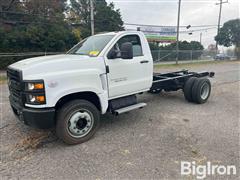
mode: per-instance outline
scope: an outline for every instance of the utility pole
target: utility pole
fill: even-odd
[[[94,35],[94,13],[93,0],[90,0],[90,14],[91,28],[91,35]]]
[[[217,3],[216,4],[216,5],[220,5],[219,12],[218,23],[217,36],[219,34],[220,28],[221,18],[222,8],[222,4],[227,3],[228,3],[228,0],[224,2],[222,0],[218,0],[221,2]],[[218,52],[218,43],[216,40],[216,55]]]
[[[180,14],[181,0],[179,0],[178,5],[178,13],[177,28],[177,35],[176,50],[176,64],[178,64],[179,54],[179,32],[180,18]]]
[[[202,44],[202,31],[200,34],[200,44]]]

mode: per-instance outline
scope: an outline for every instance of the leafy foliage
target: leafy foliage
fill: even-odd
[[[116,31],[123,30],[123,22],[121,18],[120,10],[119,9],[115,10],[114,8],[114,4],[113,3],[107,4],[105,0],[95,0],[94,3],[94,19],[95,33],[101,32],[112,31]],[[70,0],[71,4],[69,8],[69,21],[74,24],[76,24],[76,27],[79,26],[81,33],[81,37],[84,38],[90,35],[91,34],[90,23],[91,23],[90,18],[90,8],[89,1],[83,0]]]
[[[203,50],[204,48],[201,44],[200,42],[196,41],[186,42],[188,41],[180,41],[179,44],[179,50]],[[170,44],[169,46],[165,46],[162,48],[167,49],[176,49],[176,43],[172,43],[174,44]]]
[[[180,49],[179,56],[179,60],[184,60],[197,59],[202,55],[202,51],[204,48],[200,42],[194,41],[189,42],[185,41],[179,41],[179,51]],[[156,43],[150,43],[150,49],[153,50],[154,50],[152,54],[154,59],[157,60],[157,59],[166,60],[171,60],[176,58],[176,43],[172,43],[172,44],[158,46],[158,44]],[[192,49],[192,54],[191,52]]]
[[[76,38],[72,32],[71,28],[64,20],[65,0],[54,0],[50,1],[46,0],[27,0],[22,2],[20,1],[14,1],[14,2],[7,12],[4,8],[10,6],[4,5],[1,6],[4,12],[4,16],[1,16],[1,27],[0,32],[1,36],[0,47],[1,52],[18,52],[41,51],[65,51],[71,47],[72,45],[76,43]],[[13,15],[18,15],[17,20]],[[19,4],[15,6],[14,4]]]
[[[35,52],[63,52],[69,49],[81,39],[90,35],[90,16],[89,1],[83,0],[70,0],[71,4],[69,5],[66,0],[20,0],[0,0],[0,11],[3,11],[0,15],[0,53]],[[108,5],[104,0],[99,0],[95,2],[95,13],[96,25],[95,23],[96,32],[121,30],[123,24],[119,10],[114,10],[114,6],[112,3]],[[0,69],[5,68],[7,65],[27,57],[0,57]],[[74,24],[80,24],[80,26],[74,26]],[[103,17],[104,21],[100,21]],[[69,13],[67,17],[65,15]]]
[[[219,33],[215,38],[215,40],[221,45],[228,47],[234,45],[235,45],[236,49],[236,53],[238,58],[240,58],[240,19],[235,19],[233,20],[228,21],[223,25],[222,29],[221,27]]]
[[[96,1],[96,16],[95,20],[96,32],[111,31],[119,31],[124,29],[123,26],[123,22],[121,18],[120,10],[118,8],[115,12],[114,8],[114,4],[112,3],[111,2],[108,6],[105,1],[98,1],[100,0]]]
[[[224,46],[228,47],[232,45],[237,45],[239,48],[240,44],[240,19],[234,19],[236,20],[231,20],[225,23],[224,24],[222,28],[221,27],[219,33],[215,38],[215,39],[220,45],[224,45]]]

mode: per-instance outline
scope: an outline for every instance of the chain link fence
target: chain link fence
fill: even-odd
[[[63,54],[66,52],[30,52],[26,53],[0,53],[0,69],[2,70],[6,68],[9,65],[15,62],[28,58],[41,56],[50,55]],[[200,50],[179,50],[178,57],[179,55],[179,63],[183,62],[184,61],[192,61],[209,60],[213,60],[216,55],[214,51]],[[151,51],[153,59],[155,63],[168,62],[172,62],[176,61],[176,58],[177,54],[176,50],[153,50]]]
[[[212,51],[202,50],[179,50],[178,53],[178,57],[179,61],[190,61],[207,60],[213,60],[216,55],[216,53]],[[176,61],[177,53],[177,51],[175,50],[153,50],[151,51],[154,62],[167,62]]]

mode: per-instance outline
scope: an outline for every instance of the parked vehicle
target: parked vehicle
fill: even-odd
[[[57,135],[66,143],[71,144],[76,144],[84,142],[88,140],[95,134],[100,122],[100,114],[110,113],[117,115],[136,109],[143,108],[147,103],[137,101],[137,96],[143,92],[158,93],[163,90],[166,91],[176,91],[182,89],[184,93],[186,100],[199,104],[204,103],[208,100],[211,90],[211,84],[207,76],[214,77],[214,72],[203,72],[199,73],[186,70],[161,74],[162,73],[153,73],[153,61],[148,43],[143,33],[138,31],[123,31],[95,35],[88,38],[75,45],[67,54],[46,56],[27,59],[10,65],[7,70],[8,82],[10,93],[10,103],[14,113],[21,121],[30,126],[41,128],[48,128],[55,127]]]
[[[214,60],[230,60],[231,58],[231,57],[225,54],[217,54],[214,58]]]

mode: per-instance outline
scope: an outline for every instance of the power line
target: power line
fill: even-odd
[[[65,21],[52,21],[54,20],[45,21],[39,22],[41,21],[25,21],[11,20],[0,20],[1,23],[8,24],[16,25],[17,24],[51,24],[56,23],[56,24],[64,22]]]
[[[53,18],[51,17],[58,18],[61,16],[46,15],[42,14],[31,13],[16,11],[0,11],[1,14],[11,14],[20,15],[35,16],[49,17]]]
[[[4,19],[7,18],[3,16],[1,20],[0,18],[0,22],[7,24],[50,24],[54,22],[54,23],[58,23],[62,21],[56,19],[61,18],[61,16],[47,15],[41,14],[31,13],[16,11],[0,11],[0,15],[3,14],[8,14],[28,16],[38,16],[40,18],[44,17],[45,18],[52,18],[50,19],[52,20],[48,19],[43,22],[42,20],[41,22],[37,21],[25,21],[13,20],[12,17],[10,21],[10,19]]]
[[[124,25],[140,26],[145,26],[149,27],[147,26],[152,27],[177,27],[174,25],[157,25],[143,24],[129,23],[124,23]],[[216,27],[219,25],[198,25],[192,26],[191,24],[191,27],[196,27],[194,28],[201,27]],[[186,28],[188,26],[182,26],[184,25],[178,27],[182,28]]]
[[[197,32],[211,30],[211,29],[215,29],[218,27],[210,27],[212,28],[207,28],[199,29],[191,30],[179,31],[179,33],[187,33],[185,34],[190,33]],[[149,31],[144,31],[142,32],[156,33],[161,33],[159,32],[164,33],[170,33],[166,31],[161,31],[147,30]],[[128,28],[125,30],[129,30],[136,31],[136,29],[130,29]],[[171,32],[174,33],[178,33],[175,31]]]
[[[180,31],[181,33],[185,32],[186,33],[193,32],[206,31],[211,29],[215,29],[218,27],[211,27],[207,28],[199,29],[184,31]]]

